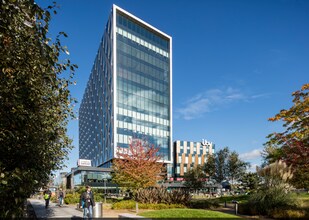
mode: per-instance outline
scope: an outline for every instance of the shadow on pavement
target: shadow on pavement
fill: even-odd
[[[76,216],[72,216],[71,219],[73,220],[80,219],[84,219],[82,217]]]

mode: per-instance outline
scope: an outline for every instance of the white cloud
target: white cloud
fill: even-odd
[[[251,164],[251,166],[247,168],[247,172],[253,172],[251,173],[256,172],[256,167],[258,166],[259,167],[262,165],[258,164],[254,163],[256,164]]]
[[[209,112],[209,107],[211,104],[209,99],[205,98],[203,98],[190,103],[190,105],[188,105],[184,108],[179,110],[179,111],[177,110],[184,119],[189,120],[197,117],[197,116],[206,112]]]
[[[205,92],[194,95],[193,97],[186,101],[184,107],[175,110],[175,116],[178,118],[182,118],[186,120],[189,120],[201,117],[206,113],[216,110],[220,107],[225,106],[232,103],[241,101],[244,102],[264,96],[265,95],[259,95],[249,96],[237,89],[231,88],[233,87],[229,87],[225,89],[212,89]]]
[[[257,159],[257,158],[261,157],[261,149],[255,149],[249,152],[240,154],[239,156],[241,159],[246,161],[247,160]]]
[[[251,96],[251,99],[255,99],[260,98],[268,97],[271,95],[269,94],[259,94]]]

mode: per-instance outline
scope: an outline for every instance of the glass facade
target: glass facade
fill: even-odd
[[[111,181],[111,177],[109,172],[104,173],[104,172],[86,171],[81,171],[73,176],[73,180],[74,186],[90,185],[90,183],[104,183],[104,181],[109,182]],[[104,184],[99,184],[102,185]]]
[[[116,22],[117,20],[117,72],[117,133],[116,142],[118,147],[127,147],[130,139],[134,138],[145,139],[156,146],[160,146],[160,154],[164,156],[163,160],[170,160],[170,149],[169,145],[170,139],[170,73],[169,40],[150,29],[142,25],[137,23],[125,14],[117,13]]]
[[[114,105],[113,103],[114,97],[112,62],[112,46],[111,42],[112,36],[112,15],[111,15],[106,26],[104,34],[91,72],[79,110],[79,158],[92,160],[92,166],[98,166],[104,163],[104,167],[111,167],[108,163],[114,156],[114,130],[113,111]]]
[[[160,148],[160,152],[165,162],[172,162],[171,135],[171,74],[171,38],[167,35],[147,24],[134,16],[114,5],[102,39],[79,111],[79,132],[80,158],[91,159],[94,166],[110,167],[112,159],[116,157],[116,147],[126,148],[133,138],[144,139]]]

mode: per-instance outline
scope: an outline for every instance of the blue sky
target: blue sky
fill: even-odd
[[[281,122],[268,122],[268,118],[273,116],[282,109],[291,107],[292,103],[291,93],[300,89],[303,84],[309,82],[309,1],[305,0],[157,0],[73,0],[57,0],[60,7],[57,15],[53,16],[50,27],[50,34],[54,37],[58,31],[64,31],[70,36],[63,40],[63,44],[68,46],[71,61],[79,66],[76,72],[75,79],[77,83],[71,90],[73,96],[80,102],[75,106],[77,111],[85,88],[112,5],[115,4],[169,35],[173,38],[173,140],[180,140],[199,141],[206,139],[215,143],[217,151],[226,146],[239,153],[242,158],[253,165],[262,163],[259,153],[263,148],[267,135],[275,131],[282,131]],[[78,158],[78,120],[70,122],[68,134],[73,140],[74,147],[63,171],[68,171],[75,166]],[[48,4],[40,0],[38,4]]]

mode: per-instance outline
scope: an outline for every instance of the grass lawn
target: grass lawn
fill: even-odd
[[[144,212],[138,215],[150,218],[240,218],[240,217],[233,215],[220,212],[216,211],[197,209],[162,209],[164,210],[148,211]]]
[[[239,202],[244,202],[248,200],[249,196],[250,195],[236,195],[234,196],[224,196],[216,198],[211,199],[213,200],[217,200],[220,203],[224,203],[225,201],[230,203],[231,202],[233,201],[231,200],[235,200]]]
[[[294,194],[295,197],[299,199],[303,202],[303,207],[308,209],[309,207],[309,193],[303,192],[305,193]]]
[[[224,201],[229,202],[233,201],[231,200],[243,201],[247,201],[249,197],[249,195],[232,195],[234,196],[230,195],[232,196],[223,196],[219,197],[207,198],[203,196],[193,196],[193,200],[207,200],[218,201],[220,203],[224,203]]]

